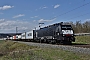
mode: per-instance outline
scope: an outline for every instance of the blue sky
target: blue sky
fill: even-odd
[[[18,27],[18,32],[22,32],[31,30],[35,28],[36,26],[38,29],[38,23],[44,22],[45,24],[43,25],[47,25],[60,22],[69,22],[71,21],[75,23],[77,21],[81,20],[81,22],[90,21],[90,0],[0,0],[0,33],[4,33],[15,32],[15,28]]]

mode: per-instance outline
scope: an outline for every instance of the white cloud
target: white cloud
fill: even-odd
[[[33,20],[33,22],[36,22],[36,20]]]
[[[26,15],[22,14],[20,14],[13,17],[14,18],[18,18]]]
[[[45,9],[49,7],[44,6],[42,7],[38,8],[41,9]]]
[[[57,8],[61,5],[58,4],[53,7],[56,8]]]
[[[29,17],[32,18],[37,18],[39,16],[35,16],[33,17]]]
[[[43,9],[47,9],[48,7],[44,5],[44,6],[41,7],[34,10],[37,11]]]
[[[35,17],[31,17],[29,18],[33,18]]]
[[[6,10],[14,7],[15,6],[6,5],[1,7],[0,6],[0,10]]]
[[[0,23],[4,22],[6,20],[4,19],[0,19]]]
[[[39,16],[35,16],[33,17],[37,17]]]
[[[41,23],[39,22],[50,22],[55,20],[51,19],[53,20],[47,20],[41,19],[37,22]]]
[[[34,29],[36,25],[34,24],[32,23],[34,22],[23,21],[19,20],[13,21],[15,20],[10,20],[0,19],[0,33],[5,33],[14,32],[15,34],[16,30],[16,27],[18,27],[17,31],[18,29],[18,32],[23,32],[28,31]]]
[[[48,8],[45,6],[43,7],[41,8],[43,9]]]
[[[83,22],[90,21],[90,19],[85,19],[87,20],[83,20],[85,21]]]
[[[0,21],[4,21],[6,19],[0,19]]]

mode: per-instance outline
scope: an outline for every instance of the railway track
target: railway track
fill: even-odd
[[[77,43],[71,45],[69,46],[79,47],[86,48],[90,48],[90,44],[75,44]]]
[[[75,44],[75,43],[71,45],[63,45],[51,44],[39,43],[31,42],[27,42],[17,41],[13,41],[16,42],[22,43],[32,46],[37,46],[41,48],[58,48],[63,50],[70,51],[77,53],[79,53],[90,54],[90,44]]]

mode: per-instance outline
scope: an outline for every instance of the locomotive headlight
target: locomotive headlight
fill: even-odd
[[[63,36],[65,36],[64,34]]]
[[[55,39],[54,36],[53,39]]]
[[[64,30],[62,30],[62,33],[64,33]]]
[[[61,32],[64,33],[64,31]]]
[[[57,35],[60,35],[58,32]]]

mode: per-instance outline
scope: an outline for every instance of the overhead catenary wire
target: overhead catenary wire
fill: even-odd
[[[75,17],[73,17],[69,19],[68,20],[80,17],[90,14],[90,12],[88,13],[84,13],[86,14],[79,15]]]
[[[52,20],[56,18],[67,14],[71,12],[81,8],[85,6],[90,4],[90,2],[86,2],[88,3],[84,3],[83,4],[75,8],[63,13],[54,17],[48,20]],[[69,18],[72,19],[77,18],[85,15],[90,14],[90,13],[85,13],[87,14],[83,14],[75,17]],[[83,1],[85,2],[85,0]],[[80,3],[80,2],[79,1],[79,3]]]
[[[64,13],[61,14],[55,17],[50,19],[51,20],[58,17],[66,14],[78,9],[87,5],[90,4],[90,2],[86,3],[73,9]]]

